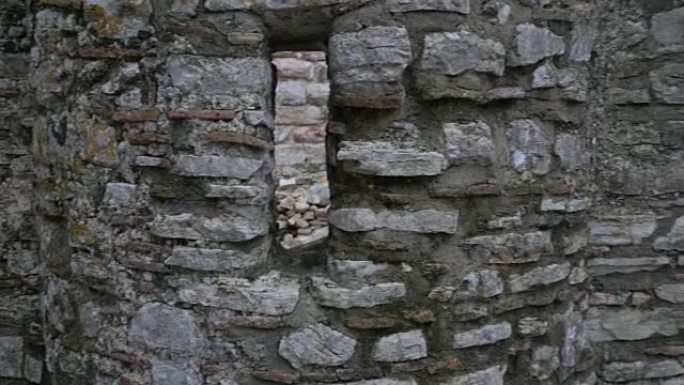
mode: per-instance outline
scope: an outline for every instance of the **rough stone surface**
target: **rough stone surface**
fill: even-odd
[[[181,281],[179,285],[179,297],[186,302],[201,305],[276,316],[288,314],[294,310],[299,300],[300,285],[297,279],[284,277],[279,273],[274,271],[251,280],[239,278],[221,278],[214,282],[199,283],[191,281]]]
[[[200,156],[185,155],[177,157],[173,170],[181,175],[231,178],[248,179],[262,166],[263,161],[254,159],[218,156]]]
[[[516,35],[515,39],[516,45],[516,52],[510,56],[512,61],[515,65],[525,65],[534,64],[545,58],[563,54],[565,51],[565,43],[562,38],[545,28],[538,27],[532,24],[521,24],[516,27]]]
[[[465,239],[464,244],[472,246],[470,256],[491,264],[511,264],[535,262],[539,260],[545,255],[549,255],[553,253],[554,247],[551,241],[551,233],[538,231],[524,234],[514,233],[495,235],[486,235]]]
[[[617,273],[621,273],[625,274],[643,271],[654,271],[665,267],[670,264],[670,258],[660,256],[662,257],[646,257],[624,258],[595,258],[588,261],[587,265],[591,274],[596,276],[607,275]]]
[[[23,338],[19,337],[0,337],[0,377],[18,378],[22,378],[23,350]]]
[[[373,348],[373,360],[383,362],[393,362],[415,360],[426,357],[428,353],[425,338],[421,330],[414,330],[410,331],[394,334],[380,338]]]
[[[197,320],[191,311],[177,308],[159,303],[150,303],[141,307],[131,321],[129,328],[129,339],[139,342],[149,348],[156,349],[166,349],[174,351],[189,352],[202,347],[203,343]]]
[[[505,365],[501,365],[488,368],[483,370],[477,371],[464,375],[457,375],[444,382],[445,385],[504,385],[504,376],[507,369]]]
[[[444,124],[444,130],[446,145],[447,157],[452,163],[469,162],[473,162],[477,164],[487,165],[491,164],[495,156],[495,145],[492,136],[490,127],[485,122],[477,121],[479,122],[461,123],[448,123]]]
[[[678,303],[676,304],[684,303],[684,284],[668,284],[656,287],[655,292],[658,298],[659,298],[672,303]]]
[[[292,366],[296,368],[301,368],[308,365],[331,366],[340,366],[350,360],[354,353],[357,342],[353,339],[331,328],[319,323],[307,326],[297,330],[283,338],[280,342],[278,351],[281,356],[289,361]]]
[[[669,250],[684,251],[684,216],[677,218],[668,234],[662,237],[657,238],[654,243],[654,248],[658,250]]]
[[[251,267],[257,266],[266,261],[267,251],[261,248],[258,248],[251,252],[241,252],[236,250],[216,249],[209,249],[185,247],[174,247],[171,256],[165,260],[165,264],[172,266],[176,266],[188,269],[202,271],[237,271]]]
[[[458,227],[458,213],[440,212],[432,209],[412,212],[406,211],[385,211],[377,213],[369,209],[361,209],[348,208],[332,211],[329,216],[329,220],[332,225],[344,231],[351,232],[361,232],[382,229],[404,232],[427,233],[437,233],[456,234]]]
[[[639,244],[643,239],[651,236],[654,232],[656,228],[655,216],[647,215],[619,216],[602,216],[589,223],[590,233],[590,242],[599,245],[617,246],[635,244]]]
[[[597,342],[608,341],[623,340],[630,341],[641,340],[657,336],[671,336],[676,335],[682,326],[680,322],[681,314],[676,314],[667,309],[662,308],[651,310],[626,309],[622,310],[601,310],[591,308],[587,316],[587,320],[585,325],[590,339]]]
[[[681,27],[684,22],[684,7],[680,7],[669,11],[656,14],[651,19],[651,34],[656,42],[660,47],[660,51],[671,52],[679,52],[684,51],[684,29]]]
[[[172,385],[201,385],[203,382],[198,366],[190,361],[179,359],[171,359],[173,360],[155,358],[152,363],[152,377],[153,385],[161,385],[165,384]]]
[[[449,32],[447,33],[435,33],[426,35],[421,65],[423,70],[451,76],[459,75],[467,71],[472,71],[484,73],[489,73],[499,76],[503,75],[505,67],[505,50],[502,44],[492,40],[484,39],[470,32]]]
[[[405,176],[431,176],[441,174],[446,167],[446,161],[443,155],[437,152],[429,151],[424,151],[414,148],[401,146],[393,143],[385,142],[342,142],[336,158],[344,164],[345,171],[359,174],[396,177]]]
[[[405,92],[401,82],[404,70],[408,65],[412,58],[411,46],[406,29],[399,27],[385,27],[376,26],[366,28],[358,32],[336,34],[330,37],[329,45],[331,82],[336,91],[333,95],[333,102],[342,106],[373,108],[397,108],[403,104]]]
[[[538,175],[543,175],[549,172],[551,164],[551,151],[552,141],[547,131],[532,120],[516,120],[508,123],[506,129],[506,137],[509,145],[511,166],[516,170],[520,172],[528,171]]]
[[[342,309],[357,308],[367,308],[385,304],[388,304],[403,298],[406,294],[406,286],[402,283],[382,283],[374,285],[366,286],[356,289],[347,288],[339,286],[334,282],[328,279],[320,277],[312,277],[313,293],[315,299],[323,306]]]
[[[497,324],[487,325],[477,329],[469,330],[464,332],[456,333],[453,338],[453,347],[457,349],[469,348],[478,346],[494,344],[500,341],[510,338],[512,334],[512,326],[507,322]]]
[[[410,0],[387,0],[386,2],[390,10],[394,12],[407,12],[430,11],[453,12],[464,14],[469,14],[471,11],[470,0],[424,0],[420,1]]]
[[[159,216],[153,223],[152,228],[153,233],[159,237],[177,239],[204,240],[210,240],[220,242],[238,242],[250,240],[266,234],[268,230],[268,225],[263,218],[249,218],[246,216],[238,214],[230,214],[212,218],[199,216],[192,214],[186,213],[184,214]]]
[[[571,267],[567,262],[563,264],[554,264],[541,267],[535,268],[523,274],[512,274],[509,280],[510,290],[515,293],[531,290],[537,287],[547,285],[561,281],[568,277],[570,273]]]

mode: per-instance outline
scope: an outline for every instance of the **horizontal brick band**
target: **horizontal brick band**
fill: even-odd
[[[218,121],[229,121],[234,119],[237,113],[233,110],[193,110],[191,111],[171,111],[167,112],[167,117],[172,120],[191,120],[195,119],[199,120]]]

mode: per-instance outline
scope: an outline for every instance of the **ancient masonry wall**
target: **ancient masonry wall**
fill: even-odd
[[[9,0],[0,4],[0,78],[2,219],[0,290],[0,384],[197,385],[319,384],[386,385],[567,385],[621,384],[676,385],[684,383],[684,260],[684,174],[681,169],[684,152],[684,3],[680,0],[289,0]],[[330,231],[326,254],[281,254],[276,246],[274,79],[271,51],[313,40],[327,44],[331,96],[327,148],[331,192]]]

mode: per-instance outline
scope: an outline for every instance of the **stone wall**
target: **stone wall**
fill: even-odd
[[[0,213],[0,383],[10,385],[22,385],[41,382],[42,372],[43,342],[41,334],[40,295],[42,286],[40,278],[41,266],[39,247],[32,210],[34,199],[33,188],[31,146],[32,130],[35,120],[35,114],[31,112],[30,55],[32,44],[33,18],[26,2],[22,0],[9,0],[0,3]]]
[[[238,385],[323,383],[357,385],[569,385],[622,384],[673,385],[683,383],[682,233],[683,79],[684,3],[680,0],[438,0],[296,0],[283,2],[260,0],[43,0],[0,4],[2,36],[2,112],[13,116],[5,126],[3,158],[3,257],[0,333],[0,383],[46,383],[60,385]],[[326,44],[331,93],[326,144],[331,196],[327,250],[317,255],[280,252],[277,243],[276,157],[274,48],[305,43]]]

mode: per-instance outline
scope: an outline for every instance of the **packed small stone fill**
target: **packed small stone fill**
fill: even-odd
[[[273,53],[273,62],[277,71],[277,84],[275,94],[275,145],[276,167],[273,176],[279,179],[276,197],[278,208],[277,224],[279,229],[278,240],[284,249],[302,248],[316,244],[328,237],[327,214],[330,202],[330,195],[327,177],[326,148],[326,131],[328,120],[328,104],[330,89],[327,73],[326,53],[318,51],[284,51]]]

